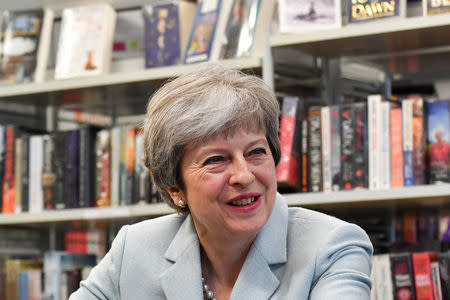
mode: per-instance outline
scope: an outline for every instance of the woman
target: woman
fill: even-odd
[[[369,299],[372,246],[366,234],[358,227],[320,213],[300,208],[289,208],[281,195],[277,194],[276,166],[280,159],[280,148],[278,134],[279,106],[274,94],[259,78],[219,67],[208,67],[182,76],[163,86],[149,101],[144,128],[146,166],[162,198],[179,213],[145,221],[121,228],[109,252],[70,299],[303,299]]]

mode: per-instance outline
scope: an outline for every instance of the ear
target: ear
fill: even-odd
[[[166,192],[169,194],[172,199],[173,202],[177,207],[178,205],[179,200],[183,200],[186,204],[187,200],[186,197],[185,197],[183,192],[181,189],[173,187],[174,188],[165,188]]]

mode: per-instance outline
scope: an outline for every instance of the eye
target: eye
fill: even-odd
[[[212,164],[217,163],[224,161],[224,157],[220,156],[213,156],[208,158],[207,158],[203,164],[204,165]]]
[[[250,151],[250,155],[255,155],[266,154],[266,149],[264,148],[258,148],[254,149]]]

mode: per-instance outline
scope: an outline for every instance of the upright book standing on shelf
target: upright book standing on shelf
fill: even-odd
[[[44,10],[11,11],[5,11],[0,14],[0,82],[1,83],[41,82],[44,78],[47,63],[51,26],[53,19],[53,11],[49,9]]]
[[[423,6],[423,15],[426,16],[440,14],[446,13],[450,13],[450,1],[446,0],[422,0]]]
[[[388,1],[384,0],[346,0],[347,12],[347,23],[351,24],[354,23],[358,23],[367,21],[371,21],[395,17],[406,17],[406,0],[392,0]]]
[[[99,3],[91,5],[65,8],[62,13],[62,20],[61,29],[56,58],[55,75],[55,79],[64,79],[82,76],[93,76],[109,72],[111,57],[116,14],[113,8],[107,3]]]
[[[211,51],[217,27],[219,23],[219,18],[224,17],[221,13],[222,5],[225,1],[219,0],[199,0],[197,4],[197,8],[187,45],[184,60],[185,63],[191,63],[204,62],[209,60],[211,56]]]
[[[278,5],[279,17],[279,33],[299,33],[323,29],[336,28],[341,26],[341,2],[337,0],[321,0],[319,1],[303,0],[292,1],[288,0],[280,0]]]

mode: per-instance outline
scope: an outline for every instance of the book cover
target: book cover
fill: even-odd
[[[2,51],[0,51],[1,58],[0,73],[0,83],[12,83],[33,82],[37,63],[37,55],[43,19],[43,10],[29,10],[27,11],[4,11],[2,16],[3,22],[3,29],[1,33],[3,40],[1,45]]]
[[[341,149],[340,118],[340,108],[338,105],[330,106],[330,147],[331,160],[330,164],[331,168],[332,188],[333,191],[337,191],[340,189],[341,167]]]
[[[402,134],[403,146],[404,180],[404,186],[413,186],[413,105],[414,99],[406,99],[402,101]]]
[[[215,32],[222,4],[222,0],[199,0],[197,4],[197,8],[187,45],[184,60],[185,64],[194,63],[209,61],[211,48],[214,41]]]
[[[309,108],[308,119],[308,125],[309,130],[308,135],[308,155],[309,167],[308,169],[309,177],[308,181],[309,185],[308,190],[311,192],[318,192],[322,191],[322,157],[321,134],[321,107],[317,106],[313,106]]]
[[[355,128],[355,142],[354,165],[354,173],[353,177],[354,183],[355,188],[368,188],[368,136],[367,103],[353,103],[354,116],[355,120],[354,122]]]
[[[299,112],[301,103],[298,97],[284,97],[282,101],[282,110],[280,124],[280,135],[281,157],[280,162],[277,167],[277,182],[280,184],[289,186],[295,188],[299,187],[299,152],[300,148],[298,144],[300,142],[299,138],[300,124],[300,116]]]
[[[29,204],[29,213],[38,213],[42,211],[44,206],[42,181],[43,167],[43,158],[44,154],[43,147],[43,135],[31,135],[30,138],[30,144],[29,167],[29,188],[28,192]]]
[[[64,79],[82,76],[93,76],[106,73],[109,71],[112,49],[116,14],[113,8],[106,2],[82,6],[64,8],[62,14],[62,20],[60,37],[58,43],[55,70],[55,79]]]
[[[414,274],[415,281],[416,295],[417,300],[434,300],[434,291],[432,275],[431,264],[434,261],[436,261],[436,254],[429,252],[425,252],[421,253],[412,253],[412,259]]]
[[[145,5],[143,8],[145,41],[145,67],[148,68],[172,65],[179,63],[180,57],[180,32],[178,4],[174,2],[169,2],[165,3],[158,3],[150,5]]]
[[[429,183],[442,182],[450,182],[450,102],[448,101],[427,102],[427,146],[429,154],[430,168]]]
[[[17,129],[13,126],[6,126],[5,135],[5,152],[4,169],[4,173],[2,187],[2,213],[15,213],[15,198],[16,194],[15,177],[15,143],[16,131]]]
[[[144,38],[145,36],[144,31],[145,25],[144,27],[143,9],[141,7],[117,11],[113,45],[112,60],[119,60],[133,58],[143,58],[145,54],[144,45],[145,45]]]
[[[110,162],[110,130],[104,129],[97,132],[95,149],[96,157],[96,162],[95,164],[96,168],[95,203],[95,207],[109,207],[111,204],[111,199],[110,194],[111,190],[110,183],[111,185]]]
[[[395,17],[406,17],[406,0],[391,0],[387,1],[373,0],[347,0],[347,21],[349,24],[354,23],[358,23],[367,21],[371,21],[390,18]]]
[[[450,13],[450,2],[446,0],[422,0],[423,6],[423,15],[426,16],[441,14],[446,13]]]
[[[257,22],[258,20],[262,0],[237,0],[233,2],[231,10],[228,15],[228,19],[225,31],[226,35],[226,44],[223,58],[232,58],[237,57],[250,56],[252,51],[255,35]]]
[[[399,300],[416,299],[415,293],[414,276],[411,255],[410,253],[399,253],[397,254],[390,254],[391,269],[392,275],[393,287],[393,291],[394,299]]]
[[[299,0],[295,1],[291,0],[282,0],[278,2],[279,33],[301,33],[313,30],[319,30],[323,29],[336,28],[341,26],[341,2],[337,0],[322,0],[318,1],[304,0]]]
[[[353,189],[355,184],[354,181],[354,165],[355,143],[355,116],[353,106],[352,104],[345,104],[341,106],[341,111],[340,115],[341,123],[341,190],[346,190]]]
[[[391,163],[391,187],[396,188],[403,187],[404,180],[403,175],[403,163],[402,140],[402,118],[401,114],[402,114],[401,108],[392,108],[390,112],[390,116],[391,120],[390,125],[390,131]]]

